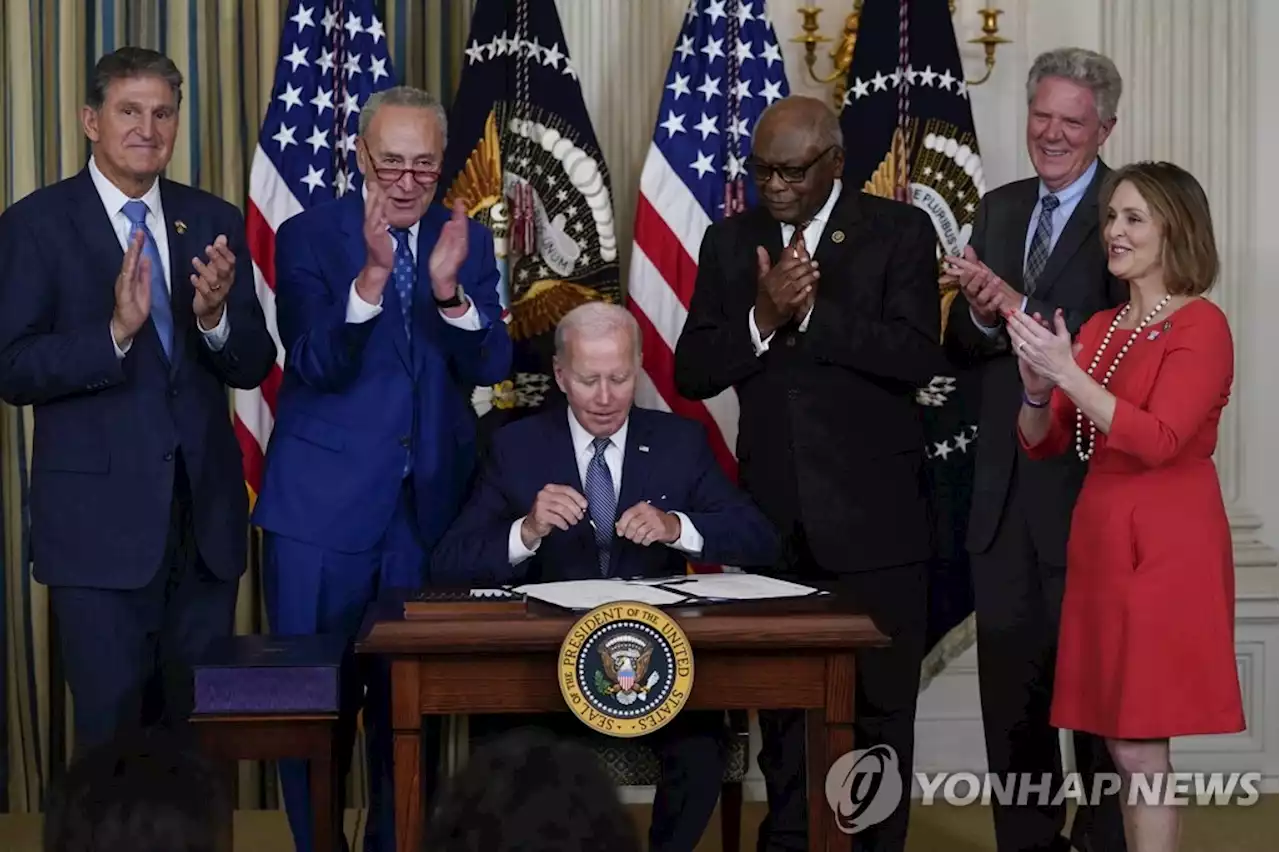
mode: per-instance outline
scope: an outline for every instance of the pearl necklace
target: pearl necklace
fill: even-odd
[[[1172,293],[1167,295],[1139,322],[1108,368],[1100,383],[1102,387],[1106,388],[1120,363],[1138,337],[1144,327],[1150,324],[1172,299]],[[1085,449],[1083,436],[1085,416],[1077,406],[1076,415],[1075,442],[1077,455],[1083,461],[1088,462],[1093,455],[1098,427],[1090,420],[1088,426],[1089,430],[1088,445]],[[1131,301],[1121,309],[1111,323],[1098,349],[1092,359],[1087,374],[1092,377],[1100,362],[1102,355],[1108,348],[1114,333],[1132,306]]]

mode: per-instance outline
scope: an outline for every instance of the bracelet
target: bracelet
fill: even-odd
[[[1037,409],[1042,409],[1048,406],[1051,400],[1051,396],[1042,402],[1037,402],[1031,399],[1027,394],[1025,388],[1022,391],[1022,400],[1025,405]]]

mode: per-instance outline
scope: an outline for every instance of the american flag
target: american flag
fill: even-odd
[[[260,491],[264,454],[273,424],[276,399],[287,354],[279,341],[275,318],[275,233],[286,219],[311,207],[336,198],[359,186],[355,152],[359,110],[374,92],[395,85],[386,34],[370,0],[291,0],[281,37],[279,55],[271,97],[252,162],[246,220],[248,246],[253,260],[256,290],[278,350],[277,365],[258,389],[234,391],[235,429],[244,459],[246,485],[252,502]]]
[[[705,423],[716,456],[727,472],[736,477],[737,399],[732,389],[706,401],[686,401],[675,390],[673,370],[674,352],[692,297],[702,236],[711,223],[755,205],[756,197],[745,168],[754,124],[766,107],[789,93],[781,51],[763,0],[691,0],[669,66],[654,135],[641,176],[628,290],[628,306],[643,330],[644,380],[636,398],[641,405],[669,410]]]

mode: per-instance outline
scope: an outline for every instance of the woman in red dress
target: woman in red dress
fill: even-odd
[[[1234,652],[1234,567],[1229,524],[1212,455],[1233,379],[1233,338],[1222,310],[1203,297],[1217,277],[1218,261],[1208,201],[1195,178],[1171,163],[1138,163],[1111,173],[1099,199],[1110,272],[1130,285],[1129,303],[1095,315],[1082,327],[1074,347],[1060,315],[1049,322],[1014,311],[1006,320],[1024,384],[1024,402],[1018,420],[1019,441],[1033,459],[1073,451],[1090,465],[1072,517],[1052,710],[1053,725],[1103,736],[1126,782],[1122,790],[1129,849],[1176,850],[1178,834],[1177,808],[1145,806],[1143,792],[1170,770],[1169,741],[1174,736],[1240,732],[1245,726]],[[1147,786],[1129,795],[1134,774],[1147,774]]]

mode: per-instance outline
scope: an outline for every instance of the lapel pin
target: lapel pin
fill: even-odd
[[[175,229],[178,234],[185,234],[187,226],[185,222],[181,220],[175,220]]]
[[[1163,325],[1163,330],[1168,332],[1171,328],[1171,320],[1166,320]]]
[[[1162,333],[1158,330],[1154,330],[1149,333],[1147,338],[1149,341],[1153,341]]]
[[[845,233],[841,230],[837,230],[832,233],[831,238],[832,242],[839,244],[843,242],[845,238]]]
[[[638,445],[638,451],[645,453],[649,452],[649,447],[646,445]]]

